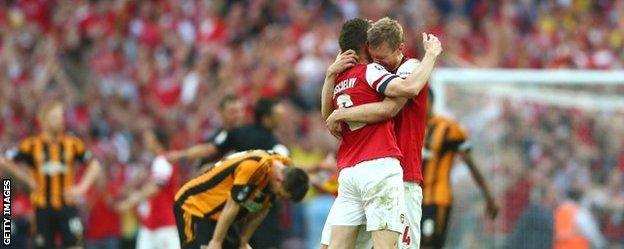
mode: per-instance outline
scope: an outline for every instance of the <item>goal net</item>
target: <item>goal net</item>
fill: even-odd
[[[624,146],[624,71],[540,70],[437,69],[432,76],[431,87],[435,96],[434,110],[439,114],[455,119],[468,131],[472,145],[473,157],[495,196],[500,208],[498,218],[492,221],[486,218],[484,199],[471,176],[470,170],[457,158],[451,174],[453,186],[454,200],[445,248],[504,248],[518,236],[527,244],[523,248],[533,248],[532,235],[519,223],[523,222],[535,223],[540,211],[555,207],[573,193],[581,194],[579,205],[591,212],[593,220],[601,238],[594,238],[610,245],[620,246],[624,241]],[[533,206],[546,207],[546,209],[528,209]],[[544,220],[545,224],[552,221]]]

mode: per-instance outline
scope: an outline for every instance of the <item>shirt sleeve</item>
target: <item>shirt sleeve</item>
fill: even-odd
[[[166,160],[164,156],[158,156],[153,160],[151,167],[151,180],[155,182],[158,186],[166,186],[169,181],[173,173],[173,166]]]
[[[83,164],[90,162],[93,158],[91,151],[87,150],[86,145],[81,140],[77,138],[73,138],[73,144],[75,152],[75,159],[79,162]]]
[[[408,77],[418,66],[420,63],[418,60],[414,59],[409,59],[402,64],[401,64],[397,70],[397,71],[396,75],[404,79]]]
[[[290,153],[289,149],[284,145],[279,143],[274,146],[273,145],[272,151],[273,151],[278,154],[282,156],[288,157]]]
[[[389,82],[394,79],[400,77],[387,71],[384,67],[379,64],[375,63],[367,64],[366,73],[366,80],[369,85],[377,92],[381,94],[384,94],[386,88]]]
[[[268,174],[268,167],[265,166],[257,161],[253,160],[245,160],[237,167],[234,173],[234,181],[233,186],[231,190],[231,195],[234,200],[239,203],[246,201],[249,197],[256,189],[258,186],[259,180],[263,178],[262,176]]]
[[[6,151],[5,155],[7,159],[11,160],[18,163],[22,163],[27,165],[30,167],[34,166],[33,148],[33,144],[32,139],[29,138],[24,140],[16,147],[14,147]]]
[[[447,138],[447,142],[451,149],[456,151],[465,152],[469,151],[472,147],[471,143],[468,138],[468,133],[464,127],[457,123],[453,123],[450,127],[449,132]]]
[[[219,154],[224,154],[234,149],[235,142],[236,136],[239,130],[235,129],[230,131],[224,130],[219,133],[214,137],[214,141],[213,142],[215,145],[217,149]]]
[[[210,143],[216,146],[218,151],[214,155],[207,157],[203,158],[197,162],[197,167],[201,167],[206,164],[209,163],[216,161],[220,158],[222,158],[224,154],[220,148],[219,148],[218,144],[223,144],[226,140],[228,136],[228,131],[224,129],[221,129],[210,136],[208,139],[204,140],[204,143]]]

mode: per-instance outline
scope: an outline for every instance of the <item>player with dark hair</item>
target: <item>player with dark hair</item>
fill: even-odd
[[[292,166],[290,159],[273,152],[261,150],[252,150],[236,153],[229,156],[218,163],[208,171],[186,183],[176,194],[174,209],[182,248],[195,249],[203,248],[214,249],[229,249],[250,248],[249,243],[251,238],[255,231],[265,218],[271,208],[271,204],[275,198],[286,199],[296,202],[301,201],[307,192],[309,184],[308,174],[301,169]]]
[[[227,94],[219,100],[218,110],[221,122],[221,126],[206,139],[204,143],[220,144],[225,141],[230,131],[244,125],[244,119],[245,112],[243,103],[239,97],[233,94]],[[223,153],[215,153],[215,154],[202,158],[197,166],[203,166],[210,163],[215,162],[223,156]],[[206,169],[200,169],[201,173]]]
[[[217,136],[215,141],[197,145],[181,151],[170,152],[167,156],[175,160],[194,160],[212,156],[218,154],[225,154],[229,152],[256,149],[272,150],[287,155],[288,153],[286,147],[278,143],[276,138],[273,132],[279,125],[284,108],[279,101],[271,99],[259,99],[254,106],[254,124],[246,125],[231,130]]]
[[[270,150],[286,156],[290,153],[287,147],[281,144],[273,133],[280,125],[284,110],[284,106],[278,100],[272,99],[259,99],[254,106],[254,124],[245,125],[228,131],[222,139],[217,140],[213,143],[206,143],[194,146],[182,151],[176,151],[168,154],[167,157],[175,161],[180,160],[193,160],[218,154],[226,154],[232,152],[237,152],[256,149],[265,150]],[[281,245],[280,215],[281,211],[279,203],[274,202],[275,207],[271,209],[269,213],[258,231],[250,241],[254,249],[264,249],[279,248]],[[202,167],[209,168],[212,166]]]

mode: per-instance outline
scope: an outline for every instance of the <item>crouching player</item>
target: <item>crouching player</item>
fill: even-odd
[[[251,248],[247,243],[270,209],[270,204],[274,198],[289,199],[296,202],[301,201],[307,192],[309,179],[307,174],[301,169],[294,167],[289,159],[273,152],[261,150],[253,150],[236,153],[217,163],[214,167],[185,184],[178,192],[175,198],[174,211],[182,248],[189,249],[207,248],[212,249],[228,249]]]

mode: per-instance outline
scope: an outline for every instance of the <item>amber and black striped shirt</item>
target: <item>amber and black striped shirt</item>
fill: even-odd
[[[31,176],[33,177],[37,185],[36,189],[31,194],[31,201],[35,207],[40,208],[51,207],[55,209],[72,205],[74,200],[69,199],[65,197],[64,193],[75,184],[75,175],[77,164],[87,164],[92,158],[91,154],[86,148],[85,144],[78,138],[70,135],[62,134],[55,140],[39,135],[29,137],[21,141],[17,148],[12,149],[7,153],[10,159],[16,162],[25,164],[29,167]]]
[[[256,212],[269,208],[274,195],[270,191],[270,176],[272,168],[271,159],[281,160],[289,165],[289,160],[277,154],[261,150],[252,150],[233,154],[219,162],[211,169],[188,182],[178,191],[175,198],[176,204],[186,212],[197,217],[208,217],[213,220],[218,220],[227,200],[230,196],[244,208],[239,213],[237,219],[243,218],[250,212]]]
[[[450,173],[455,157],[458,152],[466,151],[470,149],[470,145],[468,141],[468,135],[466,131],[460,124],[453,120],[438,116],[433,116],[428,122],[425,140],[425,147],[423,151],[423,168],[424,184],[423,191],[424,205],[431,205],[450,206],[452,203],[452,187],[450,181]]]

